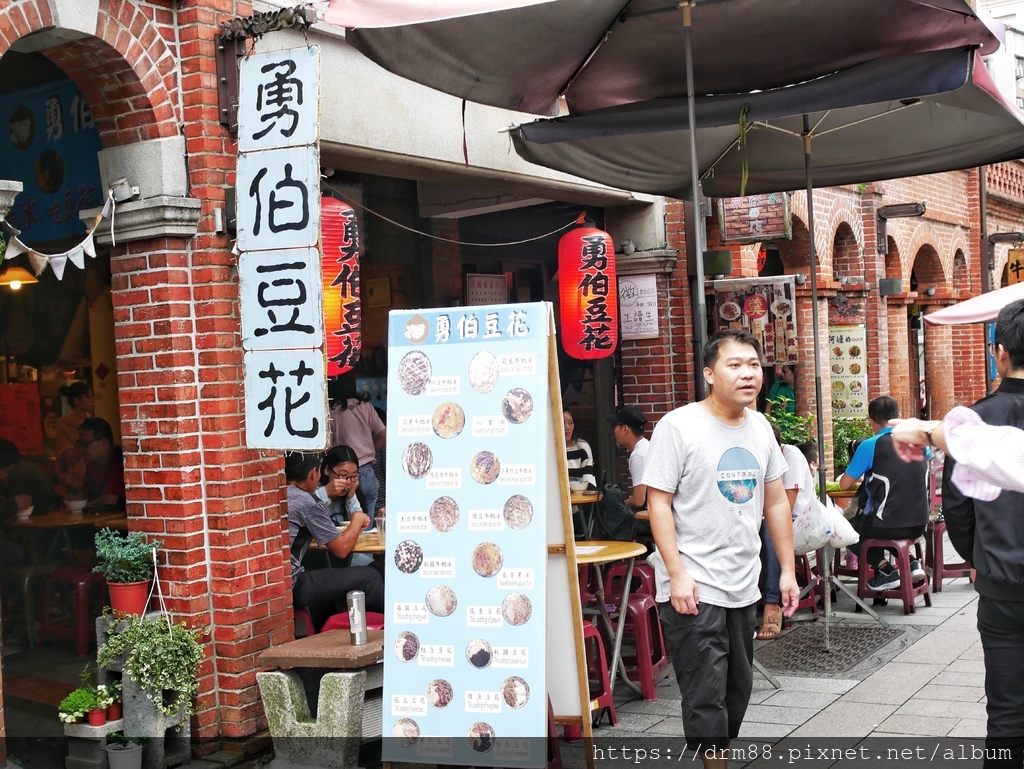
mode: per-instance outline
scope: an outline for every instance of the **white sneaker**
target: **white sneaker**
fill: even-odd
[[[910,560],[911,574],[912,581],[921,581],[926,579],[927,575],[920,560],[915,558]]]

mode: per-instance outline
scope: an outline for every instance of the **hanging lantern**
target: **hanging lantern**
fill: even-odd
[[[361,339],[359,276],[359,242],[356,213],[349,204],[325,195],[321,201],[321,235],[324,317],[327,340],[327,376],[332,377],[351,371],[360,358]]]
[[[560,239],[558,253],[559,269],[561,334],[563,347],[570,357],[583,360],[592,360],[611,356],[616,349],[618,340],[618,305],[613,243],[609,234],[592,226],[581,226],[569,232]]]

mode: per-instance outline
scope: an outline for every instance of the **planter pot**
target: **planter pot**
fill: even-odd
[[[103,726],[106,722],[106,713],[105,709],[102,710],[98,709],[89,711],[88,716],[88,724],[91,726]]]
[[[132,744],[125,747],[108,745],[106,749],[107,750],[109,769],[142,769],[143,747],[140,745]]]
[[[113,721],[122,718],[122,704],[119,702],[115,702],[108,706],[106,713],[108,720]]]
[[[116,614],[140,616],[144,614],[147,606],[150,587],[150,580],[140,582],[126,583],[115,583],[107,582],[111,607]]]

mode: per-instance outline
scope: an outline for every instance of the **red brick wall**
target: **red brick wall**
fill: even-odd
[[[248,2],[102,0],[95,35],[45,51],[80,86],[93,110],[105,148],[184,133],[191,195],[204,201],[198,235],[190,240],[172,239],[137,242],[112,248],[112,278],[118,375],[130,527],[152,533],[164,541],[161,583],[170,608],[184,622],[214,628],[200,672],[201,688],[193,725],[193,741],[202,753],[216,748],[216,738],[247,736],[266,726],[255,680],[257,654],[291,635],[290,595],[281,509],[283,481],[280,456],[244,448],[241,350],[238,344],[237,277],[228,239],[213,232],[212,209],[224,205],[226,187],[234,182],[235,144],[218,122],[213,36],[220,20],[252,12]],[[54,24],[45,3],[0,1],[0,56],[24,33]]]

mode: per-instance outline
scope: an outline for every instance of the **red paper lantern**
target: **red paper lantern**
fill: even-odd
[[[614,353],[618,340],[618,314],[617,291],[613,243],[608,233],[591,226],[582,226],[569,232],[559,240],[559,270],[561,331],[563,348],[571,357],[583,360],[592,360],[607,357]]]
[[[360,358],[361,338],[361,311],[359,289],[359,242],[356,213],[350,205],[333,197],[323,196],[321,202],[321,240],[324,317],[327,341],[327,375],[332,377],[351,371]]]

